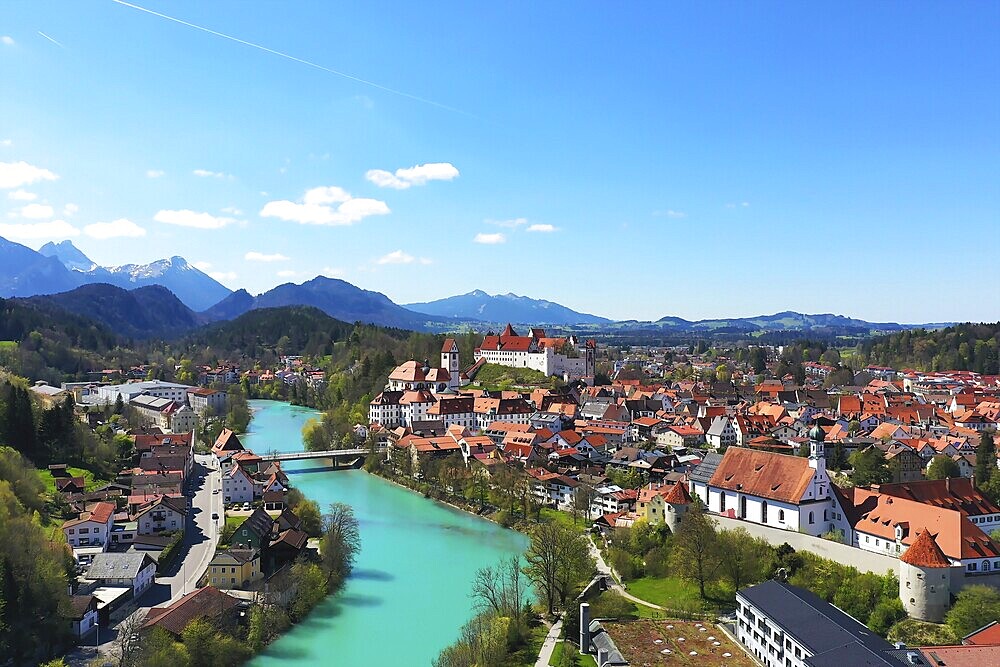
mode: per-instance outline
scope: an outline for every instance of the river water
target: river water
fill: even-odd
[[[311,471],[324,465],[317,461],[286,462],[291,484],[324,507],[333,502],[350,503],[359,519],[362,547],[354,572],[342,592],[319,605],[305,621],[297,625],[249,663],[255,667],[293,665],[403,665],[428,666],[440,650],[457,638],[459,629],[472,615],[469,586],[477,569],[524,550],[528,541],[523,535],[435,502],[362,471]],[[272,401],[250,401],[254,414],[249,433],[240,438],[246,447],[259,451],[302,451],[301,429],[306,420],[318,414],[315,410]]]

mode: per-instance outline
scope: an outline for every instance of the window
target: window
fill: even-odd
[[[808,523],[813,525],[814,521],[814,513],[810,510],[808,517]]]

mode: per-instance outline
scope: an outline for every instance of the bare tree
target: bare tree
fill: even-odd
[[[574,490],[573,501],[573,515],[575,520],[578,514],[582,512],[586,520],[589,522],[592,514],[591,510],[595,495],[595,490],[593,486],[586,483],[582,483]]]
[[[119,622],[116,629],[117,634],[112,643],[112,650],[118,655],[118,667],[136,667],[140,664],[142,649],[138,634],[144,618],[135,610],[133,610]]]

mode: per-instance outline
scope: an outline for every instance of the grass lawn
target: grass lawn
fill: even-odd
[[[581,513],[575,522],[573,517],[570,513],[546,507],[542,507],[539,516],[541,522],[545,523],[554,522],[561,523],[568,527],[579,529],[584,529],[590,526],[592,522],[586,520]]]
[[[959,639],[949,625],[924,622],[913,619],[905,619],[892,627],[888,633],[888,641],[893,642],[903,642],[910,646],[949,645],[959,643]]]
[[[573,661],[571,664],[577,667],[593,667],[597,664],[594,656],[589,655],[581,655],[575,645],[566,641],[562,641],[556,644],[549,662],[550,665],[561,665],[562,653],[567,652],[573,654]]]
[[[69,467],[66,469],[71,477],[84,477],[85,481],[85,489],[89,491],[99,486],[107,483],[107,481],[96,478],[93,472],[81,468]],[[47,470],[38,470],[39,479],[44,483],[47,494],[54,495],[56,491],[55,480],[51,472]]]
[[[727,606],[721,601],[729,598],[728,591],[721,590],[718,586],[709,586],[707,592],[709,599],[704,601],[700,598],[697,584],[677,577],[656,578],[651,576],[626,582],[626,590],[636,597],[667,608],[715,613],[722,607]],[[638,605],[640,616],[656,618],[657,611]]]

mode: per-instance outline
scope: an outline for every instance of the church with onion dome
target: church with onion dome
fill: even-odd
[[[729,447],[723,455],[709,454],[690,475],[689,483],[691,495],[700,498],[710,512],[771,527],[805,533],[816,536],[838,531],[845,535],[851,535],[851,527],[826,468],[823,429],[816,423],[809,432],[809,458],[740,447]]]

